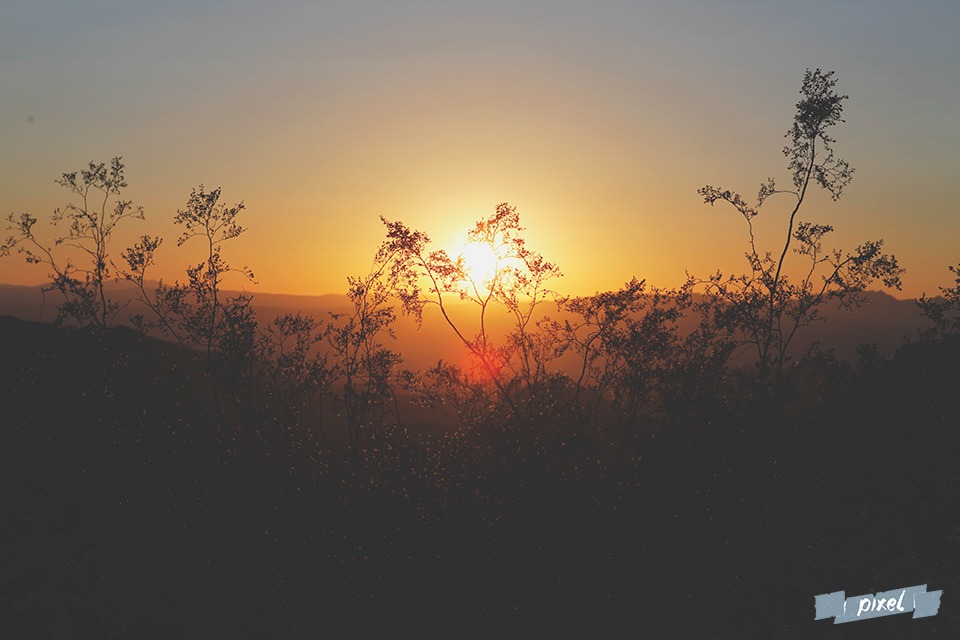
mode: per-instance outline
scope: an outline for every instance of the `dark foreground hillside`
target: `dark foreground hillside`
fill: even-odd
[[[11,638],[267,638],[376,637],[592,638],[619,637],[954,637],[960,625],[960,341],[904,346],[893,359],[865,356],[855,368],[822,356],[799,363],[780,387],[762,395],[734,376],[713,397],[652,429],[638,423],[639,455],[613,464],[596,459],[601,434],[582,434],[519,464],[501,451],[496,433],[466,433],[446,439],[395,438],[368,456],[360,483],[347,457],[304,451],[304,425],[291,425],[279,407],[251,403],[252,390],[216,388],[178,348],[120,329],[98,333],[2,318],[0,322],[0,487],[0,636]],[[944,591],[939,616],[915,621],[904,615],[840,626],[814,621],[813,596],[844,589],[848,596],[922,584]]]

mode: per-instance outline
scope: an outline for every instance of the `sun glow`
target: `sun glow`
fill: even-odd
[[[493,280],[499,267],[499,258],[488,244],[480,242],[470,242],[463,246],[461,254],[466,274],[471,281],[478,287],[484,288]]]

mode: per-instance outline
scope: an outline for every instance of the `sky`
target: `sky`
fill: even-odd
[[[835,226],[831,246],[849,248],[879,237],[907,270],[901,297],[916,296],[953,282],[947,266],[960,262],[960,214],[954,192],[960,180],[960,6],[956,1],[810,0],[689,0],[610,2],[519,1],[316,2],[225,0],[82,1],[4,0],[0,8],[0,214],[31,212],[42,220],[71,199],[54,181],[62,173],[122,155],[129,184],[124,196],[145,207],[146,221],[128,221],[114,239],[114,255],[144,232],[165,236],[154,275],[174,279],[200,258],[199,247],[176,247],[173,217],[195,186],[220,187],[227,203],[243,201],[246,233],[223,249],[229,262],[253,268],[258,282],[251,291],[305,294],[343,292],[347,276],[366,273],[383,234],[380,215],[428,232],[438,248],[455,249],[470,225],[504,201],[518,207],[530,247],[558,264],[566,276],[556,287],[574,295],[615,288],[635,275],[659,286],[677,286],[686,274],[742,271],[747,243],[743,219],[732,209],[704,205],[696,190],[706,184],[737,190],[750,199],[768,175],[790,184],[783,148],[806,67],[836,70],[839,92],[849,95],[835,148],[857,171],[839,203],[817,194],[801,212],[801,219]],[[768,201],[756,223],[763,245],[778,251],[790,202]],[[0,260],[0,283],[41,283],[44,270],[12,256]]]

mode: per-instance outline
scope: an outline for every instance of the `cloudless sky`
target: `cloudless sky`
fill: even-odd
[[[176,246],[172,217],[195,185],[222,186],[225,200],[245,202],[247,234],[224,249],[229,260],[254,268],[262,291],[312,294],[344,291],[346,275],[364,273],[383,235],[380,214],[421,229],[449,250],[472,222],[505,201],[518,207],[531,245],[564,270],[563,292],[584,293],[617,287],[634,275],[666,287],[681,283],[685,269],[698,275],[744,268],[744,222],[733,209],[704,206],[695,190],[706,183],[733,189],[751,198],[767,175],[789,184],[782,148],[805,68],[836,69],[848,121],[836,129],[837,151],[856,168],[855,180],[839,203],[817,195],[801,217],[836,226],[833,245],[851,248],[863,240],[882,238],[907,269],[903,295],[918,295],[951,281],[947,266],[960,261],[960,213],[954,193],[960,179],[960,3],[953,1],[811,0],[523,2],[384,2],[4,0],[0,13],[0,213],[30,212],[43,219],[69,196],[52,181],[62,173],[122,154],[130,186],[126,195],[146,208],[147,222],[130,221],[116,239],[115,253],[142,232],[166,236],[156,275],[175,279],[199,254]],[[769,201],[758,221],[764,241],[779,240],[789,201]],[[46,274],[14,257],[0,260],[0,282],[36,283]]]

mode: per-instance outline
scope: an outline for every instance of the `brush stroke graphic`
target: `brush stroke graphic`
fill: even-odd
[[[927,592],[927,584],[897,589],[875,594],[867,594],[845,598],[845,592],[841,591],[815,596],[815,621],[835,617],[834,623],[838,624],[912,612],[914,619],[935,616],[939,612],[942,590]]]

